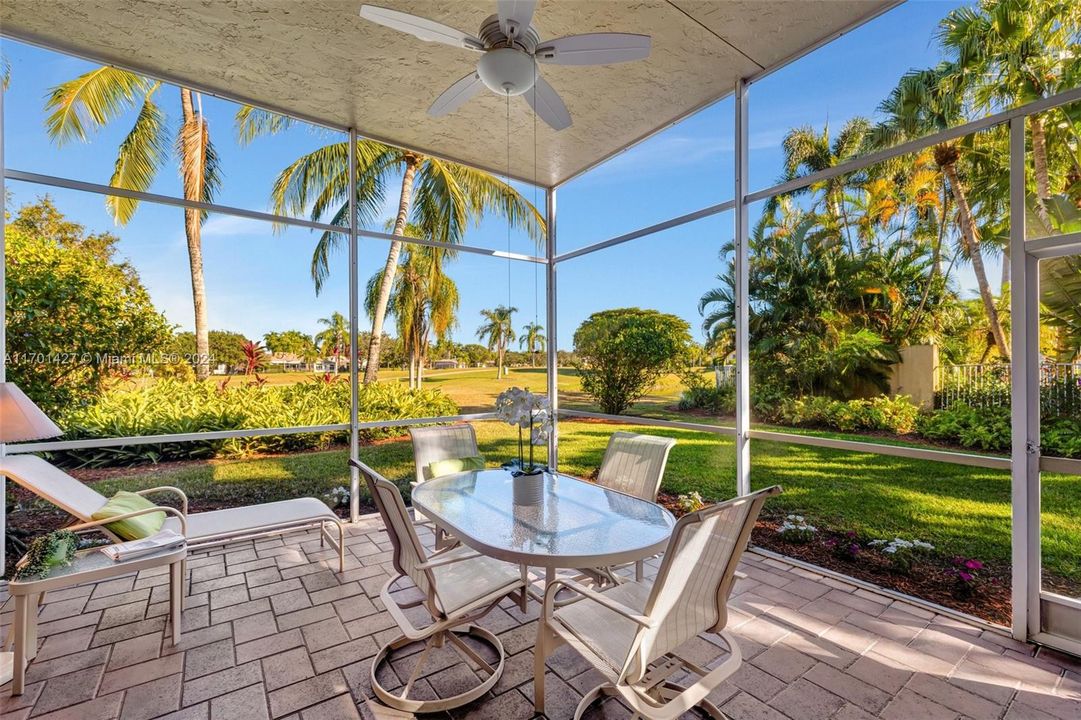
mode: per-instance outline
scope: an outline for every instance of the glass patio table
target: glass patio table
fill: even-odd
[[[660,505],[566,475],[548,472],[534,478],[514,478],[508,470],[488,469],[454,474],[420,483],[412,491],[412,504],[464,544],[485,555],[527,567],[545,568],[546,584],[554,579],[557,568],[606,567],[640,560],[663,551],[676,521],[672,514]]]

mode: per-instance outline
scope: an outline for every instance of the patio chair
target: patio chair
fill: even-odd
[[[546,588],[535,650],[534,709],[543,713],[545,660],[561,643],[569,644],[605,677],[606,682],[584,695],[575,712],[575,720],[601,695],[617,695],[636,714],[652,720],[673,720],[696,706],[717,720],[726,717],[705,697],[741,666],[743,656],[735,639],[727,630],[727,601],[735,581],[736,568],[765,499],[782,491],[775,486],[685,515],[676,523],[655,583],[627,582],[600,593],[572,580],[557,579]],[[678,655],[679,646],[706,630],[718,634],[728,647],[729,657],[711,671]],[[569,588],[581,596],[577,601],[556,609],[556,593]],[[686,687],[676,683],[685,673],[696,681]]]
[[[370,681],[377,698],[394,709],[417,713],[437,712],[464,705],[484,695],[499,680],[504,668],[505,654],[498,636],[474,624],[508,596],[525,605],[526,575],[524,569],[482,555],[462,546],[445,549],[429,556],[419,539],[397,487],[363,463],[350,460],[364,478],[393,546],[392,561],[398,574],[387,581],[381,589],[380,599],[403,633],[382,647],[371,662]],[[485,678],[478,685],[451,697],[436,699],[420,699],[410,696],[432,651],[449,646]],[[384,687],[379,680],[380,668],[394,651],[422,641],[425,649],[413,656],[417,658],[410,674],[397,694]],[[499,660],[493,666],[460,637],[466,635],[491,647]],[[431,621],[418,629],[403,611],[421,607]],[[395,590],[395,586],[406,577],[412,582],[420,597],[403,603],[400,596],[409,590],[408,584]]]
[[[670,451],[676,443],[675,439],[620,431],[611,434],[598,474],[597,483],[605,487],[652,502],[656,501]],[[619,582],[611,568],[597,569],[583,569],[584,573],[596,580]],[[635,580],[642,581],[644,574],[644,560],[635,562]]]
[[[430,468],[431,463],[448,460],[476,457],[480,455],[478,448],[475,431],[471,424],[460,424],[410,428],[416,471],[416,480],[411,483],[412,488],[433,478]],[[435,532],[435,548],[440,549],[457,543],[445,529],[432,522]],[[417,522],[431,522],[423,515],[415,512]]]
[[[320,527],[320,542],[330,544],[338,553],[339,572],[344,572],[344,524],[322,501],[310,497],[188,514],[188,498],[179,488],[165,486],[136,491],[138,495],[169,494],[177,498],[181,507],[157,506],[102,520],[93,520],[93,514],[107,503],[108,499],[89,486],[39,457],[19,454],[0,458],[0,473],[31,492],[77,518],[80,522],[67,528],[76,532],[96,529],[118,543],[121,539],[109,530],[108,525],[127,518],[162,511],[167,515],[163,528],[171,529],[185,536],[189,550],[316,526]],[[328,526],[336,529],[336,533],[328,532]]]

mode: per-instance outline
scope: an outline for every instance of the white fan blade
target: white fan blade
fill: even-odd
[[[534,87],[522,94],[538,116],[556,131],[569,127],[572,123],[571,117],[563,101],[553,87],[542,77],[538,75]]]
[[[440,117],[452,112],[481,91],[485,86],[475,71],[453,84],[437,98],[428,110],[428,114],[434,117]]]
[[[651,49],[651,37],[647,35],[620,33],[591,33],[564,37],[540,43],[535,52],[536,59],[541,62],[564,65],[599,65],[625,62],[643,59],[649,56]]]
[[[372,5],[362,5],[359,12],[360,16],[366,19],[393,29],[410,34],[426,42],[435,42],[480,51],[484,49],[483,43],[475,37],[440,23],[414,15]]]
[[[513,39],[521,35],[530,25],[536,6],[536,0],[497,0],[497,11],[500,22],[500,28],[506,36]]]

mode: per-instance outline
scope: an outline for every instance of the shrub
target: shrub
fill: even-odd
[[[730,383],[726,383],[719,386],[708,384],[690,386],[682,393],[678,405],[679,410],[684,411],[694,409],[700,409],[715,415],[729,415],[735,413],[735,385]]]
[[[583,390],[597,402],[604,413],[619,414],[649,391],[661,377],[671,372],[678,372],[686,368],[693,343],[688,323],[674,315],[636,308],[621,308],[594,313],[579,326],[572,338]]]
[[[946,410],[941,410],[926,415],[921,418],[919,430],[922,435],[930,439],[959,444],[967,448],[977,448],[990,451],[1009,451],[1011,440],[1011,413],[1008,407],[997,407],[977,408],[964,404],[958,404]]]
[[[840,401],[822,397],[810,397],[786,400],[781,403],[778,414],[780,421],[786,424],[797,426],[827,427],[846,432],[858,430],[877,430],[907,435],[916,429],[920,409],[905,396],[890,397],[880,396],[875,398]]]
[[[161,380],[141,390],[113,389],[102,394],[93,405],[73,410],[64,420],[67,439],[101,438],[218,431],[251,428],[297,427],[349,423],[350,396],[348,383],[319,380],[291,385],[271,386],[256,384],[234,385]],[[55,453],[52,458],[62,464],[98,467],[173,460],[245,455],[262,452],[285,452],[324,448],[349,436],[345,431],[237,438],[178,443],[159,443],[109,448],[82,449]],[[389,420],[457,414],[457,405],[438,390],[411,390],[398,383],[375,383],[359,388],[359,421]],[[362,440],[401,434],[402,428],[362,430]]]

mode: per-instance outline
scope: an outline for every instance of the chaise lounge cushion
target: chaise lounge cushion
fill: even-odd
[[[339,521],[338,517],[320,500],[313,498],[298,498],[289,500],[204,512],[190,513],[187,517],[187,536],[189,543],[200,543],[226,537],[258,532],[271,528],[286,528],[292,525],[300,526],[309,525],[315,520],[324,518],[329,521]],[[171,516],[164,524],[165,528],[181,533],[180,521]]]

